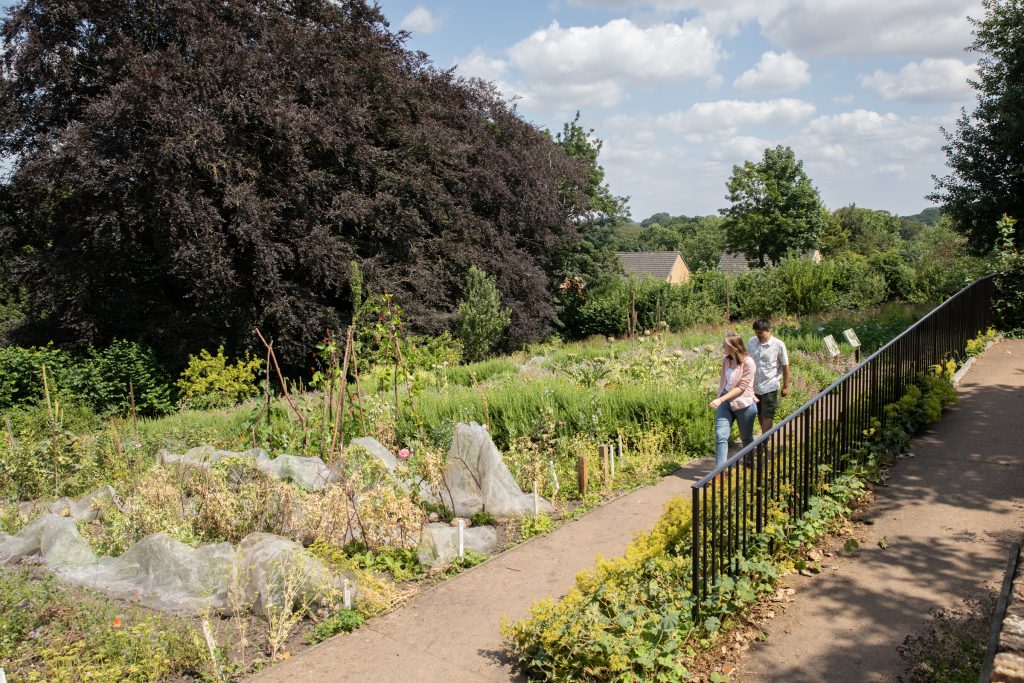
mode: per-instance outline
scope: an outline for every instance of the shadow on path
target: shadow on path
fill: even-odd
[[[895,648],[924,625],[930,609],[952,606],[997,585],[1005,568],[1006,548],[1024,534],[1024,342],[1004,342],[989,349],[968,373],[959,390],[960,404],[947,410],[941,421],[912,440],[913,458],[902,458],[893,468],[888,486],[878,487],[864,529],[870,540],[853,557],[826,558],[823,574],[813,577],[791,577],[786,583],[798,592],[784,614],[767,625],[768,640],[754,645],[740,663],[738,681],[895,681],[905,667]],[[887,549],[877,543],[884,538]]]

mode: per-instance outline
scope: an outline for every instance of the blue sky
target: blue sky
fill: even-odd
[[[852,204],[910,215],[930,205],[923,197],[933,189],[932,174],[945,174],[940,126],[952,127],[961,106],[971,107],[975,97],[967,84],[977,57],[962,49],[972,40],[967,16],[981,17],[980,3],[965,0],[522,0],[517,3],[473,0],[380,0],[393,29],[410,30],[409,47],[427,52],[437,66],[495,81],[504,94],[516,97],[524,118],[555,131],[579,109],[584,125],[606,142],[601,159],[613,192],[630,196],[633,216],[638,220],[660,211],[688,215],[713,213],[727,205],[724,186],[734,164],[760,158],[765,146],[792,145],[830,209]]]
[[[690,215],[714,213],[725,206],[725,183],[734,164],[759,159],[765,147],[783,144],[793,147],[830,209],[852,204],[910,215],[929,205],[924,196],[933,189],[932,174],[945,174],[940,126],[951,127],[962,106],[972,107],[975,96],[967,84],[977,57],[962,50],[972,40],[967,16],[982,16],[978,0],[478,0],[378,0],[393,29],[410,31],[408,47],[426,52],[437,66],[495,82],[506,96],[515,98],[521,115],[540,127],[557,130],[579,110],[584,124],[605,142],[601,160],[613,193],[630,196],[632,215],[639,220],[659,211]]]

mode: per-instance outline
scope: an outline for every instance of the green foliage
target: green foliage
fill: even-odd
[[[1009,333],[1019,334],[1024,328],[1024,255],[1020,252],[1014,239],[1016,220],[1004,215],[997,225],[1000,237],[997,247],[997,270],[995,280],[996,295],[994,306],[997,323],[1003,330]]]
[[[311,644],[316,644],[341,633],[350,633],[361,625],[366,619],[360,612],[350,609],[341,608],[334,615],[317,623],[309,634],[307,641]]]
[[[554,520],[547,513],[541,512],[535,516],[525,516],[520,518],[519,525],[520,536],[524,540],[537,536],[544,535],[554,530],[556,526]]]
[[[900,219],[886,211],[872,210],[851,205],[837,210],[831,214],[840,231],[846,235],[848,250],[866,256],[881,252],[889,251],[897,247],[900,240]]]
[[[469,387],[475,384],[508,377],[517,373],[519,368],[518,364],[506,358],[495,358],[470,364],[444,367],[434,371],[441,383]]]
[[[122,681],[150,681],[175,678],[202,668],[207,655],[187,621],[132,607],[128,607],[86,591],[62,587],[52,576],[34,577],[30,568],[19,569],[0,567],[0,658],[10,680],[33,681],[118,683]]]
[[[103,350],[89,349],[86,355],[74,355],[51,344],[44,347],[25,347],[9,346],[0,348],[0,410],[36,405],[44,396],[42,373],[45,366],[52,394],[83,405],[100,414],[129,413],[133,401],[138,414],[151,416],[169,413],[174,409],[172,386],[169,378],[148,345],[118,339]]]
[[[950,175],[935,179],[936,189],[929,199],[943,205],[943,211],[952,217],[955,227],[969,237],[969,247],[976,254],[988,254],[999,240],[998,222],[1003,215],[1024,216],[1024,181],[1016,170],[1024,166],[1024,129],[1020,125],[1020,113],[1024,107],[1024,52],[1019,48],[1024,42],[1024,5],[1018,0],[983,0],[984,17],[970,19],[974,27],[974,40],[968,49],[979,55],[976,80],[969,81],[977,93],[977,104],[973,112],[963,110],[954,131],[943,131],[946,137],[945,153]],[[1021,243],[1021,226],[1015,228],[1015,243]]]
[[[364,544],[358,541],[353,541],[345,546],[345,553],[357,567],[376,571],[385,572],[396,582],[407,581],[421,576],[424,571],[419,561],[416,549],[412,548],[403,548],[385,547],[370,549]]]
[[[467,277],[464,292],[464,296],[455,313],[455,331],[463,346],[468,361],[479,361],[497,344],[511,320],[509,310],[501,307],[501,297],[496,285],[495,279],[473,265]]]
[[[495,525],[496,519],[493,514],[485,510],[480,510],[472,515],[471,520],[473,526],[486,526]]]
[[[690,530],[690,507],[678,497],[666,505],[666,512],[651,531],[640,535],[630,544],[622,558],[599,560],[595,566],[578,575],[576,585],[561,601],[545,600],[532,605],[529,618],[516,622],[503,621],[502,630],[516,659],[534,677],[550,680],[683,680],[688,674],[682,663],[694,627],[690,618],[690,601],[687,591],[678,588],[686,585],[689,566],[687,559]]]
[[[581,165],[586,173],[586,181],[583,189],[588,201],[588,213],[594,222],[604,225],[617,225],[628,217],[628,197],[614,196],[606,183],[604,183],[605,171],[597,162],[603,143],[600,139],[595,138],[593,129],[587,130],[580,125],[580,112],[577,111],[573,121],[565,123],[562,131],[555,136],[555,143],[564,150],[568,157]]]
[[[244,361],[240,359],[232,364],[224,353],[224,346],[219,346],[216,355],[212,355],[205,349],[201,350],[198,356],[190,355],[188,364],[181,374],[177,382],[180,396],[179,403],[182,407],[201,410],[213,408],[230,407],[258,394],[257,378],[262,367],[262,361],[247,355]]]
[[[721,211],[724,217],[728,249],[736,253],[745,254],[761,266],[778,261],[791,252],[801,254],[816,247],[820,237],[825,228],[827,214],[818,192],[804,171],[802,161],[797,160],[792,148],[781,146],[765,149],[763,159],[756,163],[748,161],[742,166],[735,166],[727,185],[730,207]]]

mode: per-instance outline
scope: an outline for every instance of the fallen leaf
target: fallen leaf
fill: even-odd
[[[882,537],[878,542],[878,546],[883,549],[886,549],[890,547],[890,545],[886,537]]]

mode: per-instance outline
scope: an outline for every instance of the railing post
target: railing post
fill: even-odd
[[[699,609],[701,598],[700,576],[701,552],[700,540],[702,520],[700,514],[700,488],[695,485],[692,489],[691,514],[692,540],[692,593],[694,601],[692,610],[695,623],[699,620]]]

